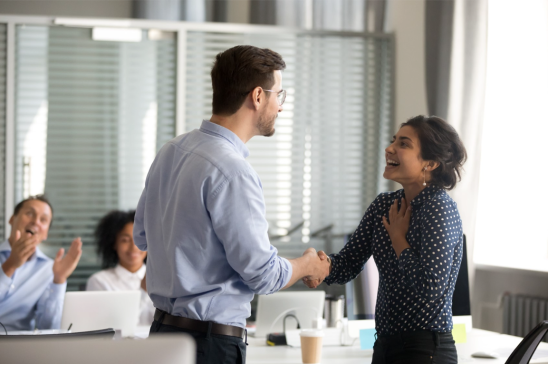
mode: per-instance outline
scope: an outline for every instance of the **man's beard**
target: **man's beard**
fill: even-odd
[[[274,128],[276,117],[277,119],[277,112],[275,115],[271,116],[266,115],[266,113],[263,113],[259,118],[258,122],[257,123],[257,127],[259,131],[259,134],[263,136],[268,137],[272,136],[275,132],[275,128]]]

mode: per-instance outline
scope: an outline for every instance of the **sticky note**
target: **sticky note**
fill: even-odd
[[[361,349],[365,350],[366,349],[373,349],[373,347],[375,340],[375,336],[376,330],[374,329],[360,329],[359,331],[360,345]]]
[[[453,328],[452,333],[455,343],[466,343],[467,339],[466,332],[465,324],[454,324]]]

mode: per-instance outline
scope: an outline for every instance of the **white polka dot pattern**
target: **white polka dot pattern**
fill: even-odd
[[[355,278],[363,269],[366,262],[372,254],[379,271],[379,287],[375,313],[376,329],[379,334],[388,335],[421,329],[442,332],[452,331],[452,298],[458,273],[462,259],[462,222],[455,203],[443,189],[435,186],[428,186],[411,202],[412,212],[409,230],[406,237],[411,248],[405,249],[398,260],[387,232],[382,223],[382,216],[388,217],[389,210],[395,199],[401,200],[404,195],[403,190],[380,194],[368,208],[358,227],[340,253],[330,255],[332,262],[332,272],[324,281],[328,284],[343,284]]]

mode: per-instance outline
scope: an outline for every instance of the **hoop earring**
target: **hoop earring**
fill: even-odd
[[[426,186],[427,185],[426,182],[425,178],[427,167],[425,167],[423,171],[423,186]]]

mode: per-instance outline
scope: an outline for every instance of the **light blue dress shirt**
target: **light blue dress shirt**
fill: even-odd
[[[200,129],[179,136],[164,145],[151,165],[135,215],[134,232],[135,244],[143,251],[148,251],[147,264],[147,289],[155,307],[174,315],[205,321],[244,327],[246,318],[250,316],[250,302],[255,294],[271,294],[288,284],[292,274],[291,264],[285,259],[278,257],[276,249],[269,242],[262,185],[257,174],[245,159],[250,154],[244,143],[230,130],[208,121],[203,121]]]
[[[0,268],[0,322],[9,330],[59,329],[60,325],[66,284],[53,284],[53,261],[37,248],[35,252],[27,262],[17,269],[10,279]],[[0,245],[0,265],[6,261],[11,253],[11,246],[7,240]]]

